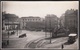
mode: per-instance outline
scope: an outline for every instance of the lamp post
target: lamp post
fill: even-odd
[[[18,35],[18,24],[17,26],[17,37]]]
[[[50,44],[51,42],[51,36],[52,38],[51,34],[52,36],[51,31],[51,17],[49,20],[50,32]]]
[[[7,43],[9,46],[9,18],[8,21],[8,39]]]
[[[45,38],[47,37],[46,28],[47,30],[46,25],[46,19],[45,22]]]

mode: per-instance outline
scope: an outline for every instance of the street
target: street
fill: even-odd
[[[17,33],[14,35],[9,36],[9,44],[10,42],[9,46],[6,47],[11,48],[24,48],[25,45],[29,42],[33,40],[38,39],[45,36],[44,32],[36,32],[32,31],[20,30],[19,32],[18,30],[18,34],[20,31],[20,34],[26,33],[27,36],[23,38],[19,38],[18,39],[19,33],[17,37]]]
[[[17,31],[15,35],[13,35],[9,36],[9,45],[6,47],[4,48],[57,48],[61,49],[61,45],[65,43],[68,39],[68,37],[63,37],[51,39],[51,43],[50,44],[50,39],[45,39],[45,32],[39,31],[38,32],[34,31],[20,30],[18,32],[18,37],[17,35]],[[24,33],[25,33],[26,33],[27,36],[22,38],[19,38],[19,35]],[[48,31],[47,33],[47,37],[49,37],[50,36]],[[75,43],[75,45],[76,45],[76,44]]]

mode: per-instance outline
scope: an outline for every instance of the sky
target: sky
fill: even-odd
[[[63,14],[64,14],[66,10],[71,9],[78,9],[79,7],[79,2],[77,1],[4,1],[2,2],[3,4],[2,10],[5,11],[6,11],[6,13],[16,14],[17,16],[22,17],[34,16],[38,16],[42,18],[43,18],[48,14],[54,14],[58,17],[59,17]]]

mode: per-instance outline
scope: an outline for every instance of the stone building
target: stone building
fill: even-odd
[[[15,34],[16,31],[17,33],[18,34],[17,30],[14,30],[18,27],[19,23],[18,21],[17,23],[18,16],[14,15],[16,14],[5,13],[7,12],[2,12],[2,47],[9,45],[9,38],[12,34],[12,32],[15,32],[13,34]]]
[[[71,33],[72,32],[77,32],[78,26],[78,10],[70,9],[72,10],[67,10],[64,15],[61,16],[61,25],[64,26],[64,27],[69,29]]]
[[[12,30],[17,29],[17,27],[19,24],[19,22],[17,22],[18,18],[19,17],[14,14],[5,14],[5,29],[14,29]]]
[[[70,32],[77,32],[78,24],[78,11],[73,9],[69,10],[67,10],[65,14],[65,27],[69,28]]]
[[[3,17],[2,22],[3,23],[2,26],[5,30],[10,29],[16,28],[16,24],[17,22],[19,26],[19,22],[16,20],[18,20],[18,16],[14,15],[16,14],[5,13],[7,12],[2,12],[2,19]]]
[[[26,28],[29,24],[32,25],[34,25],[32,23],[38,22],[42,22],[44,20],[42,18],[38,17],[28,16],[30,17],[24,17],[20,18],[20,28],[22,29],[26,29]]]

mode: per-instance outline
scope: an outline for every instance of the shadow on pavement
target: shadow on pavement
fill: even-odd
[[[68,37],[66,36],[60,36],[56,37],[53,37],[45,38],[46,40],[53,39],[64,37]]]
[[[64,45],[70,45],[75,43],[73,42],[74,43],[65,42]]]

